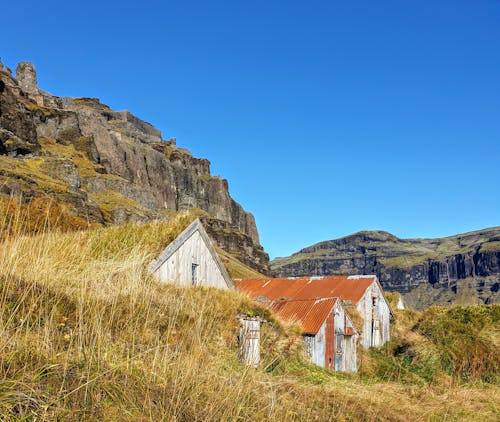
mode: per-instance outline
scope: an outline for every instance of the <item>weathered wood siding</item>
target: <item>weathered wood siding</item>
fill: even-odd
[[[331,370],[338,370],[336,365],[337,361],[335,342],[336,331],[335,330],[335,313],[331,312],[328,316],[325,322],[326,325],[325,330],[325,368]]]
[[[357,372],[357,350],[356,352],[357,335],[347,335],[346,331],[349,327],[354,332],[354,327],[344,308],[339,301],[334,308],[335,321],[334,325],[335,337],[334,343],[335,347],[335,370],[345,372]]]
[[[227,284],[219,268],[217,263],[212,256],[203,239],[199,232],[195,232],[185,241],[183,245],[168,258],[154,273],[161,281],[168,282],[172,282],[183,286],[200,285],[212,286],[224,289],[228,288]]]
[[[306,348],[309,354],[310,361],[315,364],[321,367],[325,367],[326,338],[325,334],[326,330],[326,321],[315,336],[309,335],[303,336],[306,344]]]
[[[357,372],[357,345],[359,336],[356,331],[356,328],[350,318],[346,312],[345,319],[345,331],[353,335],[345,335],[344,338],[345,351],[344,355],[343,370],[345,372]]]
[[[334,336],[333,341],[335,353],[335,362],[334,369],[337,371],[344,371],[344,356],[345,348],[344,339],[345,317],[345,312],[342,306],[337,302],[333,308],[334,322]]]
[[[343,371],[353,373],[357,372],[357,339],[358,335],[354,334],[354,335],[345,336],[344,339],[345,348],[344,359],[344,366]]]
[[[305,335],[303,336],[308,354],[311,362],[324,368],[344,372],[357,372],[357,356],[356,351],[357,335],[346,335],[346,327],[354,328],[352,323],[341,304],[337,303],[332,310],[331,314],[325,321],[316,335]]]
[[[248,366],[257,367],[260,361],[260,328],[261,320],[257,318],[240,318],[239,350],[239,357],[244,364]]]
[[[368,348],[373,346],[378,347],[390,340],[390,310],[385,300],[381,289],[375,281],[366,291],[363,297],[358,303],[356,308],[364,320],[361,341],[363,347]]]

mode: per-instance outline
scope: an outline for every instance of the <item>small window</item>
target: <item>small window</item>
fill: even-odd
[[[192,285],[196,285],[198,280],[198,273],[197,275],[198,269],[199,264],[192,263]]]
[[[343,333],[339,332],[337,332],[335,333],[336,345],[336,353],[341,354],[343,353]]]

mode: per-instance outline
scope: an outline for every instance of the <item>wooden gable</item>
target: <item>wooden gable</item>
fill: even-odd
[[[183,286],[201,285],[222,288],[235,288],[233,283],[219,257],[209,237],[199,219],[197,219],[189,226],[169,245],[164,250],[156,259],[152,261],[148,268],[157,278],[164,282],[171,282]]]

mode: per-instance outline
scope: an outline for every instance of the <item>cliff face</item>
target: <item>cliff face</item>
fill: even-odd
[[[401,292],[408,303],[417,308],[422,308],[434,303],[490,303],[500,301],[499,289],[500,281],[500,227],[439,239],[400,239],[386,232],[362,232],[336,240],[325,241],[304,249],[286,258],[277,258],[271,262],[272,272],[277,276],[356,274],[376,274],[386,290]]]
[[[93,98],[60,98],[38,89],[35,70],[31,63],[21,63],[17,69],[15,78],[7,72],[0,70],[0,195],[18,198],[25,204],[37,198],[50,198],[61,204],[65,213],[93,224],[118,224],[130,221],[144,221],[156,218],[166,218],[174,211],[196,208],[206,211],[210,216],[225,223],[242,238],[242,249],[249,253],[245,258],[248,263],[253,260],[259,270],[267,270],[266,256],[260,246],[254,218],[229,196],[227,180],[210,175],[210,161],[193,157],[188,150],[177,147],[175,139],[163,140],[160,131],[126,111],[117,112]],[[256,252],[256,259],[252,258],[252,247]]]

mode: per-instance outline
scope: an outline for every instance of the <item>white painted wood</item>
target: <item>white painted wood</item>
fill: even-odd
[[[240,320],[239,349],[239,355],[240,359],[246,366],[257,367],[260,361],[260,329],[261,321],[259,318],[243,317]]]
[[[334,318],[335,334],[336,336],[340,334],[341,338],[341,343],[342,357],[341,361],[335,360],[335,370],[345,372],[357,372],[357,352],[356,347],[358,334],[348,335],[346,333],[347,329],[349,328],[356,332],[356,328],[339,300],[334,307]]]
[[[379,284],[374,281],[366,290],[361,300],[357,303],[356,308],[364,320],[361,338],[361,343],[364,348],[374,347],[379,347],[390,340],[390,324],[391,312]]]
[[[158,258],[151,263],[149,268],[157,278],[164,282],[168,282],[187,287],[190,286],[201,285],[215,287],[224,289],[229,288],[234,288],[234,286],[200,222],[196,220],[175,240],[162,253]]]
[[[336,341],[335,333],[340,333],[342,340],[342,360],[335,364],[335,370],[345,372],[357,372],[357,356],[356,352],[357,334],[351,336],[345,335],[345,328],[348,327],[352,328],[356,331],[350,319],[340,301],[338,301],[332,309],[334,317],[334,332],[330,337],[332,341]],[[305,344],[311,363],[315,364],[321,367],[326,367],[326,320],[318,331],[314,336],[309,334],[303,336]]]
[[[312,340],[309,340],[309,336],[307,336],[309,341],[312,343],[312,353],[310,356],[310,361],[315,364],[321,367],[325,367],[326,338],[326,320],[313,338],[312,336]]]

